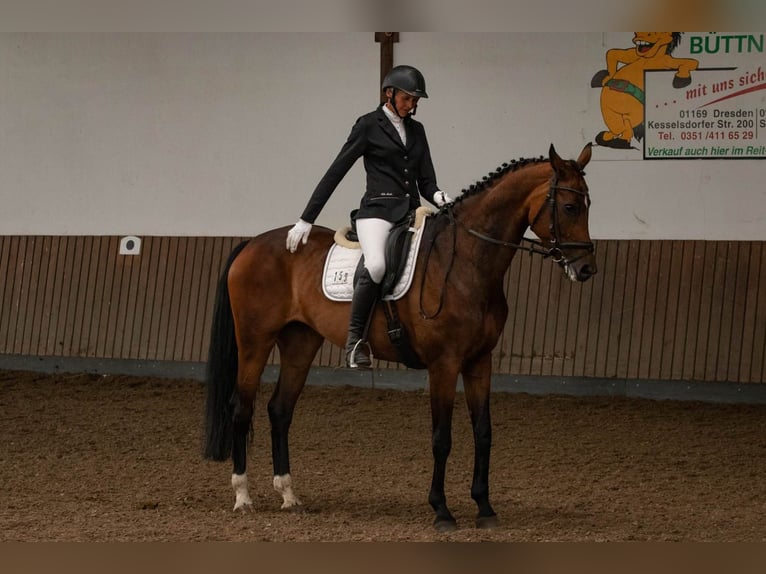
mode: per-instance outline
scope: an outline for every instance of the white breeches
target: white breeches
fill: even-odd
[[[379,284],[383,279],[385,272],[385,247],[388,235],[394,224],[383,219],[369,218],[364,218],[356,220],[356,227],[357,233],[364,258],[364,264],[374,282]]]

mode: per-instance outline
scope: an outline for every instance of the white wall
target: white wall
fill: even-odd
[[[372,32],[357,33],[147,34],[0,34],[0,233],[7,235],[45,234],[248,235],[296,221],[315,185],[343,143],[356,117],[376,107],[380,52]],[[466,187],[506,160],[545,154],[552,141],[562,156],[574,157],[602,126],[598,91],[589,87],[592,74],[604,67],[605,34],[598,33],[484,33],[402,33],[394,63],[411,63],[425,71],[431,98],[422,101],[416,117],[426,125],[441,186],[451,192]],[[587,174],[592,196],[591,231],[595,238],[758,240],[766,239],[766,192],[762,183],[765,164],[758,160],[651,161],[615,150],[596,148]],[[317,222],[332,227],[344,224],[349,211],[356,206],[364,184],[361,160],[341,185]]]
[[[0,188],[3,197],[0,228],[4,234],[247,235],[296,221],[307,197],[346,137],[352,118],[376,105],[379,47],[369,34],[263,34],[198,34],[16,35],[0,34]],[[357,200],[340,192],[333,209]]]

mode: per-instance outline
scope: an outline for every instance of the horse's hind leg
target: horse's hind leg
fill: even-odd
[[[280,372],[278,381],[268,405],[268,412],[271,424],[273,471],[274,469],[273,486],[283,497],[282,509],[293,509],[301,507],[301,503],[294,493],[290,469],[288,435],[296,403],[302,391],[314,357],[322,344],[324,338],[306,325],[299,323],[290,323],[280,332],[277,343],[280,351]]]
[[[252,501],[249,495],[246,472],[247,462],[247,450],[252,428],[253,407],[263,370],[274,344],[273,340],[254,343],[242,344],[239,348],[237,383],[236,390],[232,399],[234,403],[232,458],[233,465],[232,484],[235,494],[235,503],[234,510],[240,509],[245,510],[252,507]]]

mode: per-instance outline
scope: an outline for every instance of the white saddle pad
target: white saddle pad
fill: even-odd
[[[362,252],[360,248],[352,248],[334,243],[329,251],[325,262],[322,285],[325,296],[331,300],[340,302],[351,301],[353,293],[353,280]],[[398,300],[406,294],[411,285],[418,252],[423,230],[426,225],[421,225],[416,229],[410,226],[408,233],[414,233],[403,272],[392,292],[385,296],[384,300]]]

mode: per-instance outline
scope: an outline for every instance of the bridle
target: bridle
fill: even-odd
[[[504,241],[494,238],[468,227],[455,217],[453,210],[455,205],[450,203],[443,206],[438,212],[447,214],[450,226],[458,224],[470,234],[486,242],[527,252],[541,255],[545,258],[551,257],[553,261],[564,267],[570,265],[594,252],[595,248],[593,242],[567,242],[561,241],[557,204],[557,191],[571,191],[583,197],[585,202],[586,210],[591,204],[588,192],[571,187],[558,185],[558,175],[554,173],[549,186],[546,202],[551,211],[551,222],[549,227],[552,237],[550,241],[551,247],[547,247],[541,240],[524,237],[521,240],[529,245]],[[441,291],[438,308],[433,314],[426,313],[423,307],[423,296],[426,274],[425,269],[421,277],[420,296],[420,314],[423,319],[433,319],[439,314],[443,307],[444,299],[444,290]],[[457,233],[453,231],[452,254],[443,283],[447,282],[453,267],[456,251]],[[572,259],[568,259],[565,255],[564,250],[583,250],[582,254]],[[427,252],[424,264],[427,269],[435,236]],[[535,225],[544,211],[542,206],[531,223],[530,228]]]
[[[546,204],[550,207],[551,215],[551,221],[549,228],[552,237],[549,242],[551,246],[547,247],[541,240],[523,237],[522,241],[531,245],[519,244],[496,239],[461,224],[467,232],[489,243],[526,251],[532,254],[539,254],[546,258],[551,257],[553,261],[563,266],[569,265],[594,252],[594,245],[591,241],[583,242],[565,242],[561,240],[561,236],[558,216],[557,201],[557,191],[561,190],[574,192],[584,198],[586,209],[590,206],[590,198],[588,192],[571,187],[558,185],[558,177],[555,173],[551,180],[548,193],[546,197]],[[564,250],[584,250],[582,254],[572,259],[568,259],[565,255]],[[529,226],[534,227],[545,209],[541,208]]]

